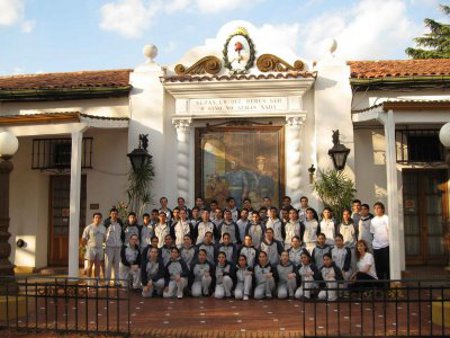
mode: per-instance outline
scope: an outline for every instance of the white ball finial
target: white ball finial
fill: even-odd
[[[331,54],[335,54],[334,53],[337,49],[338,45],[336,40],[334,39],[328,39],[326,43],[328,52]]]
[[[17,137],[12,133],[8,131],[3,131],[5,132],[0,132],[0,157],[7,158],[9,158],[13,156],[17,151],[18,150],[19,144]]]
[[[447,148],[450,148],[450,122],[447,123],[441,127],[439,134],[439,138],[441,143]]]
[[[158,50],[156,46],[152,44],[148,44],[150,45],[145,45],[143,48],[143,55],[149,60],[146,62],[153,62],[155,58],[156,58],[158,54]]]

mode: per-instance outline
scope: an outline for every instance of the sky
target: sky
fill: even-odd
[[[448,20],[438,8],[439,0],[0,0],[0,75],[128,68],[133,68],[144,61],[142,50],[144,45],[151,43],[157,46],[159,51],[156,61],[162,65],[175,63],[192,47],[203,45],[206,39],[214,38],[222,26],[231,20],[246,20],[263,31],[268,41],[283,41],[300,57],[307,60],[315,60],[320,57],[325,42],[334,37],[338,43],[337,56],[350,60],[407,59],[403,49],[414,45],[412,39],[426,32],[423,21],[427,16],[447,23]]]

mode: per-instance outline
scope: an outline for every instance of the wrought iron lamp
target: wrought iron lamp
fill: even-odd
[[[14,276],[14,267],[9,260],[11,250],[11,246],[8,241],[8,240],[11,235],[9,231],[10,220],[9,213],[9,188],[10,174],[13,169],[13,165],[11,159],[18,149],[19,143],[17,137],[11,132],[6,131],[4,132],[0,132],[0,276]]]
[[[332,158],[334,166],[335,169],[339,171],[344,169],[348,155],[349,155],[350,149],[348,148],[344,145],[340,143],[339,136],[339,130],[334,130],[332,138],[334,146],[328,151],[329,156]]]
[[[139,137],[139,143],[138,148],[136,148],[131,152],[126,155],[129,157],[134,173],[140,170],[145,167],[148,162],[152,157],[148,152],[147,150],[148,146],[148,134],[140,134]]]

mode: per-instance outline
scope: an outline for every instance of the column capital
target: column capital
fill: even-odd
[[[306,118],[306,116],[304,115],[288,115],[290,116],[286,116],[286,126],[294,127],[298,127],[302,126]]]
[[[189,133],[190,130],[192,125],[192,118],[185,118],[187,117],[179,118],[176,117],[172,118],[172,123],[178,132],[187,133]]]

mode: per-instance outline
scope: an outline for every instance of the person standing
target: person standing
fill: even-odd
[[[270,207],[269,212],[269,217],[265,225],[267,230],[269,228],[273,229],[274,235],[275,240],[282,242],[283,242],[283,225],[279,218],[278,217],[278,209],[275,207]]]
[[[105,252],[106,260],[105,258],[106,267],[105,271],[106,277],[108,284],[111,280],[112,270],[114,270],[115,283],[117,284],[119,279],[119,265],[121,258],[121,249],[123,245],[122,236],[122,227],[118,219],[118,211],[115,207],[110,210],[109,225],[106,231],[106,238],[105,242],[106,247]]]
[[[299,221],[304,223],[306,219],[306,211],[309,207],[309,202],[307,197],[306,196],[302,196],[300,199],[300,207],[298,211]]]
[[[289,212],[289,221],[284,225],[283,229],[284,245],[284,249],[287,250],[289,249],[291,245],[291,241],[294,236],[298,236],[301,239],[303,239],[305,228],[304,224],[299,221],[298,218],[298,213],[296,209],[291,209]]]
[[[166,214],[164,211],[160,211],[159,214],[159,223],[155,225],[154,230],[155,235],[158,239],[158,248],[161,248],[164,244],[166,235],[170,235],[170,227],[167,222]]]
[[[94,267],[94,275],[97,279],[99,277],[100,269],[100,264],[103,259],[104,252],[103,251],[103,243],[105,242],[106,234],[106,230],[105,226],[101,223],[102,217],[101,213],[96,212],[93,215],[92,223],[87,226],[84,230],[82,236],[82,242],[86,247],[85,259],[89,260],[88,261],[87,276],[91,278],[92,272],[92,268]]]
[[[390,279],[389,252],[389,233],[390,229],[389,220],[387,215],[385,215],[385,206],[380,202],[374,203],[374,210],[375,216],[371,220],[370,227],[370,231],[373,235],[373,239],[372,244],[374,254],[375,266],[377,274],[378,279]]]
[[[367,245],[369,252],[372,252],[372,246],[373,236],[370,230],[370,224],[373,217],[373,216],[370,212],[370,208],[368,204],[363,204],[362,203],[361,208],[360,218],[358,226],[358,240],[364,240]]]
[[[187,218],[188,216],[187,212],[185,209],[181,209],[180,212],[180,219],[174,223],[170,230],[172,238],[175,240],[175,244],[180,250],[183,245],[185,235],[191,235],[193,229],[191,224]]]
[[[332,217],[332,211],[330,208],[326,207],[323,210],[322,215],[322,219],[320,223],[320,232],[325,234],[326,240],[326,244],[332,246],[334,246],[334,240],[336,233],[336,225],[334,220]]]

